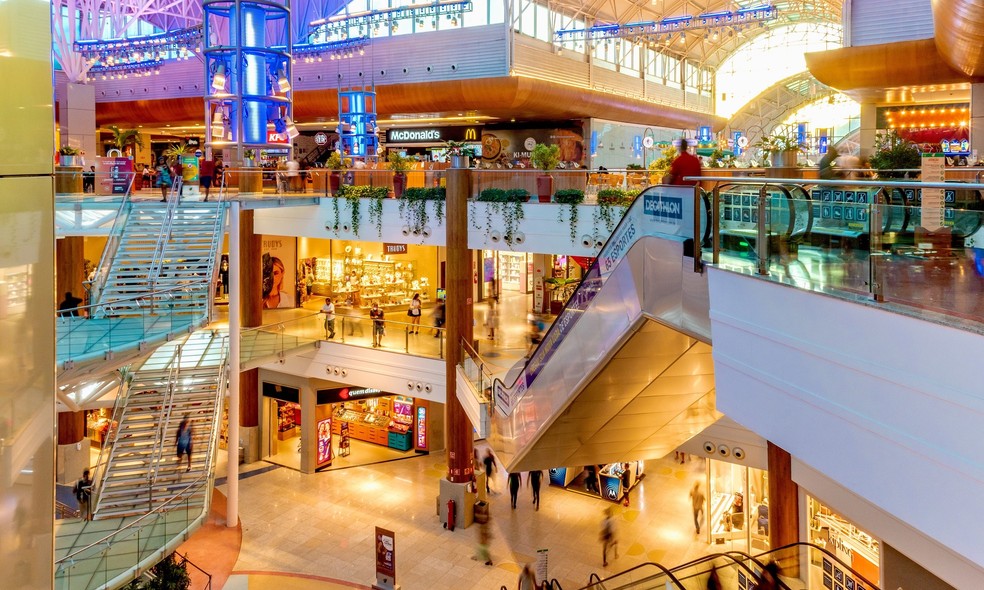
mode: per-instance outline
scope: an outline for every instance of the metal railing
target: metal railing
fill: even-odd
[[[212,575],[194,563],[185,555],[175,552],[175,555],[180,558],[182,564],[189,565],[206,577],[206,583],[202,590],[211,590],[212,584]]]

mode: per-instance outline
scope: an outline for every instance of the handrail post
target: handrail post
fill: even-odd
[[[768,234],[765,220],[767,188],[769,184],[763,184],[759,192],[757,207],[758,215],[756,251],[758,259],[758,269],[757,271],[759,275],[768,275],[768,258],[769,254],[768,243]]]
[[[700,226],[700,212],[702,196],[702,190],[699,183],[694,185],[693,216],[694,216],[693,229],[693,247],[694,273],[702,273],[703,269],[702,256],[702,250]]]
[[[889,193],[884,190],[876,192],[870,204],[869,225],[869,263],[868,267],[869,275],[869,288],[874,300],[878,302],[884,301],[884,295],[878,266],[882,255],[882,231],[885,213],[883,209],[891,201],[888,197]],[[884,204],[879,202],[879,195],[885,195]]]
[[[716,183],[712,193],[711,213],[712,233],[712,261],[715,265],[719,264],[721,246],[720,233],[720,217],[718,213],[720,209],[720,183]]]

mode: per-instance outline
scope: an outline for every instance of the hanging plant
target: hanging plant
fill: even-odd
[[[426,207],[428,193],[428,189],[420,187],[406,188],[399,200],[399,209],[400,217],[409,228],[412,233],[419,234],[427,223],[429,219]]]
[[[614,228],[624,211],[627,201],[629,204],[634,196],[629,196],[621,189],[615,188],[601,189],[597,194],[598,206],[593,215],[593,233],[598,233],[598,226],[601,221],[604,221],[605,229],[610,233]]]
[[[428,200],[434,201],[435,217],[438,224],[443,224],[444,214],[444,206],[446,199],[446,187],[433,187],[428,190]]]
[[[345,198],[346,208],[350,213],[351,227],[352,232],[357,235],[361,224],[361,197],[362,189],[368,187],[345,185],[339,187],[338,198]]]
[[[492,213],[498,214],[501,213],[501,205],[506,202],[506,191],[498,188],[486,188],[481,191],[477,200],[481,202],[487,202],[489,204],[486,210],[486,225],[485,232],[487,237],[492,231]],[[480,229],[477,225],[475,229]]]
[[[568,205],[568,215],[570,227],[570,236],[572,243],[576,243],[577,236],[578,207],[584,200],[584,191],[577,189],[563,189],[555,192],[552,200],[556,203]],[[564,208],[560,207],[558,210],[558,223],[564,223],[563,215]]]
[[[382,230],[381,232],[382,221],[383,199],[387,198],[389,190],[385,187],[362,187],[367,189],[367,195],[370,199],[369,204],[369,222],[375,224],[377,229],[377,237],[382,237]]]
[[[506,201],[503,205],[504,231],[503,239],[509,244],[511,244],[519,223],[525,216],[523,204],[529,200],[530,196],[528,192],[524,189],[509,189],[506,193]]]
[[[337,208],[337,200],[342,197],[350,214],[352,233],[358,234],[361,224],[361,200],[365,198],[369,199],[369,221],[376,224],[378,237],[381,237],[382,203],[388,192],[387,187],[356,186],[348,185],[342,185],[339,189],[336,200],[335,224],[336,232],[339,222]]]
[[[340,209],[339,205],[341,194],[336,194],[332,200],[333,208],[333,223],[331,227],[332,231],[338,232],[339,228],[340,216]],[[340,192],[343,187],[339,187],[339,191],[336,191],[336,193]]]

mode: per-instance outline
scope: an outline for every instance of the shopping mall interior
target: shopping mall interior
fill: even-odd
[[[984,588],[984,515],[972,509],[984,491],[984,391],[977,373],[984,338],[984,8],[977,0],[722,1],[267,0],[0,1],[0,72],[12,81],[0,96],[0,237],[0,328],[15,345],[0,357],[0,560],[7,588],[76,590],[161,587],[295,590],[431,588],[763,588],[848,590]]]

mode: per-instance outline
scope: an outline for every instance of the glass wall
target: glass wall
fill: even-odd
[[[713,545],[725,545],[726,549],[756,554],[769,549],[769,524],[768,471],[716,460],[708,460],[708,488],[709,542]]]

